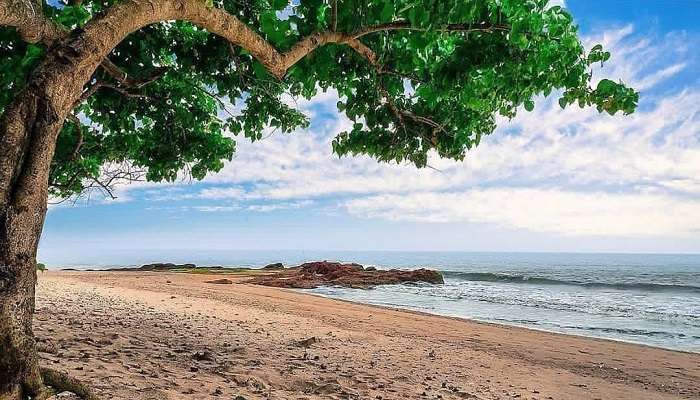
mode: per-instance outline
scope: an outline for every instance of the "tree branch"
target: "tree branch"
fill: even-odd
[[[83,91],[81,95],[75,103],[75,106],[80,105],[101,88],[108,88],[119,92],[127,97],[136,98],[148,98],[148,96],[130,92],[126,89],[139,89],[155,81],[161,77],[167,72],[167,68],[158,68],[154,74],[143,80],[136,80],[128,77],[127,73],[122,70],[107,58],[105,58],[100,65],[106,73],[118,81],[121,86],[110,85],[103,81],[98,80],[91,86]]]
[[[345,43],[363,57],[367,59],[370,63],[378,67],[377,65],[377,58],[376,54],[372,49],[365,45],[358,39],[350,39]]]
[[[151,98],[148,96],[143,94],[130,92],[124,88],[117,86],[109,84],[101,84],[100,83],[99,88],[105,88],[113,90],[128,98],[135,98],[146,99]]]
[[[163,67],[157,69],[152,75],[147,78],[142,80],[138,80],[131,78],[128,74],[107,58],[105,58],[100,65],[104,71],[116,80],[122,85],[131,88],[140,88],[149,84],[157,80],[167,72],[167,68]]]
[[[396,31],[403,30],[425,32],[429,31],[453,33],[458,33],[481,32],[491,33],[499,31],[506,31],[510,30],[510,26],[505,24],[492,24],[488,22],[469,23],[457,24],[449,24],[442,27],[438,27],[430,29],[410,26],[410,22],[402,20],[388,23],[369,26],[361,28],[350,34],[351,37],[357,39],[370,34],[379,32]]]
[[[282,55],[281,66],[277,69],[285,71],[295,64],[304,57],[319,47],[331,43],[348,45],[370,61],[372,62],[371,55],[376,60],[375,53],[357,40],[372,33],[404,30],[425,32],[430,30],[424,28],[412,27],[408,21],[396,21],[396,22],[374,25],[361,28],[351,33],[344,33],[329,31],[320,32],[312,34],[301,40],[288,51]],[[440,28],[434,28],[433,31],[440,32],[452,32],[459,33],[509,31],[509,26],[501,24],[493,24],[485,22],[479,23],[467,24],[450,24]],[[279,78],[284,75],[278,75]]]
[[[336,32],[337,30],[338,10],[338,0],[332,0],[331,3],[332,10],[330,27],[332,32]]]
[[[394,103],[389,93],[381,83],[381,76],[387,72],[378,62],[376,55],[373,51],[356,39],[352,39],[347,44],[362,55],[371,63],[375,70],[379,79],[377,83],[380,93],[384,98],[386,105],[389,109],[396,117],[404,132],[407,133],[407,128],[403,117],[407,117],[415,121],[429,126],[433,128],[433,135],[425,138],[430,141],[433,146],[437,146],[438,132],[441,131],[448,135],[451,135],[442,125],[428,118],[417,115],[407,110],[399,109]],[[402,77],[401,74],[394,72],[393,74]]]
[[[113,163],[102,167],[99,176],[90,176],[89,172],[85,171],[77,171],[64,185],[54,181],[49,181],[49,186],[63,191],[69,195],[59,200],[51,204],[59,204],[65,201],[70,200],[74,203],[83,198],[90,198],[92,193],[97,191],[113,199],[119,198],[115,193],[116,186],[123,183],[144,181],[146,170],[135,168],[129,163],[124,162],[120,163]],[[82,180],[78,193],[73,186],[77,180]]]
[[[120,165],[114,165],[115,169],[111,169],[108,167],[103,168],[100,177],[92,177],[89,179],[93,182],[82,189],[85,191],[95,188],[99,189],[104,193],[105,193],[113,199],[118,198],[114,193],[116,185],[123,181],[132,182],[142,181],[146,172],[140,169],[132,169],[131,164],[123,163]]]
[[[15,27],[23,40],[29,43],[37,43],[39,42],[50,43],[66,34],[59,26],[48,19],[44,16],[42,8],[43,1],[27,0],[0,0],[0,26],[6,26]]]
[[[112,188],[106,184],[102,182],[96,178],[91,178],[94,183],[98,186],[113,200],[117,199],[117,198],[113,193]],[[92,186],[88,186],[88,190],[90,187]]]
[[[82,124],[78,117],[73,114],[69,114],[69,119],[75,124],[78,135],[78,139],[75,147],[73,151],[70,159],[75,160],[79,153],[84,141],[84,136],[83,131]]]
[[[76,101],[73,106],[73,108],[81,104],[93,95],[101,86],[102,82],[97,80],[94,84],[83,91],[80,96]]]
[[[94,84],[84,91],[75,103],[75,107],[80,104],[86,100],[101,88],[111,89],[121,94],[126,97],[131,98],[136,98],[147,99],[151,97],[143,94],[137,93],[133,93],[127,90],[127,88],[106,83],[106,82],[98,80]]]
[[[337,32],[337,15],[329,31],[314,33],[302,39],[287,52],[281,53],[261,36],[237,18],[224,10],[207,6],[203,0],[132,0],[111,6],[104,15],[92,20],[85,28],[86,32],[91,30],[100,31],[107,36],[102,42],[102,46],[115,46],[129,33],[156,22],[168,20],[186,20],[226,39],[230,42],[247,50],[276,77],[283,78],[289,68],[319,47],[331,43],[348,45],[365,57],[375,54],[355,40],[372,33],[402,30],[425,31],[429,29],[410,26],[409,21],[397,21],[364,27],[350,33]],[[37,12],[26,5],[28,0],[3,0],[0,4],[0,25],[14,26],[18,28],[26,40],[49,43],[66,35],[57,25],[45,18],[41,12]],[[430,29],[439,32],[493,32],[510,30],[508,25],[479,22],[464,24],[452,24]],[[109,61],[105,61],[103,68],[115,78],[121,77],[125,83],[130,78]],[[333,14],[337,13],[337,0],[333,0]],[[103,32],[106,26],[112,32]]]

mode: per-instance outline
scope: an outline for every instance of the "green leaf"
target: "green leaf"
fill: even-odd
[[[564,109],[567,107],[568,103],[568,100],[567,102],[566,98],[563,97],[559,99],[558,102],[561,108]]]
[[[43,56],[44,52],[43,48],[37,45],[31,44],[27,46],[26,52],[23,58],[21,63],[22,67],[27,67],[32,65],[35,63]]]
[[[329,4],[322,4],[317,11],[317,25],[318,29],[323,29],[328,26],[330,18],[330,9],[331,9]]]
[[[320,44],[290,67],[282,79],[270,74],[251,46],[233,44],[189,22],[179,21],[155,24],[131,33],[108,56],[133,79],[150,82],[132,90],[143,97],[124,96],[116,90],[99,90],[72,112],[85,116],[79,155],[72,157],[79,140],[79,127],[66,122],[59,136],[50,176],[52,194],[62,196],[79,193],[82,181],[98,178],[102,166],[128,164],[146,170],[149,181],[174,180],[183,169],[198,179],[221,168],[224,161],[232,158],[235,148],[232,136],[261,140],[270,129],[281,135],[310,125],[298,98],[310,99],[320,92],[334,90],[341,96],[336,108],[350,120],[350,126],[333,140],[333,151],[340,155],[366,154],[382,162],[409,162],[424,168],[430,153],[458,161],[496,130],[498,117],[513,118],[520,109],[533,112],[537,96],[562,95],[558,102],[562,108],[575,104],[611,114],[634,112],[640,94],[613,78],[592,82],[592,66],[607,61],[611,55],[599,44],[586,51],[571,13],[559,7],[547,8],[547,0],[454,0],[434,1],[410,0],[355,2],[343,0],[338,8],[338,30],[347,33],[370,25],[400,21],[410,24],[412,31],[379,32],[360,38],[376,55],[376,65],[345,44]],[[231,12],[282,54],[308,35],[328,31],[331,17],[330,0],[261,0],[249,1],[215,0],[218,12]],[[26,45],[13,29],[0,28],[0,108],[6,107],[24,87],[47,52],[42,45]],[[45,14],[78,36],[80,27],[121,0],[83,1],[84,6],[53,7],[47,2]],[[457,32],[445,31],[452,24],[481,23],[507,24],[508,30]],[[99,68],[93,79],[108,79]],[[292,5],[293,13],[279,13]]]
[[[272,5],[275,10],[282,10],[286,8],[289,4],[289,1],[287,0],[273,0]]]
[[[529,112],[533,111],[535,106],[534,102],[531,100],[526,100],[524,103],[524,105],[525,109]]]
[[[77,26],[82,26],[88,21],[92,14],[82,5],[78,6],[64,6],[55,18],[55,21],[59,24],[68,29],[71,29]]]
[[[395,13],[394,1],[386,1],[382,10],[380,15],[380,19],[383,21],[392,21]]]

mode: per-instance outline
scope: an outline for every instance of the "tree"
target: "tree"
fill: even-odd
[[[335,88],[341,97],[337,108],[355,123],[350,131],[339,134],[332,146],[337,155],[368,154],[383,162],[409,162],[423,168],[430,153],[459,160],[495,128],[495,116],[513,117],[520,108],[531,111],[536,96],[558,93],[561,105],[596,106],[601,113],[634,112],[639,95],[624,84],[605,79],[592,86],[592,66],[611,57],[600,45],[586,51],[577,36],[577,28],[570,14],[560,7],[549,7],[546,0],[294,0],[160,0],[59,0],[0,0],[0,353],[0,399],[45,398],[45,383],[58,385],[55,373],[39,367],[31,325],[36,277],[36,252],[49,196],[66,198],[96,187],[110,194],[114,182],[138,179],[169,182],[183,172],[197,179],[220,169],[234,153],[234,135],[258,140],[267,126],[287,133],[307,124],[307,117],[292,107],[289,98],[314,96],[317,92]],[[238,105],[236,114],[229,106]]]

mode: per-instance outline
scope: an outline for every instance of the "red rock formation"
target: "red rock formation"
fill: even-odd
[[[323,261],[306,263],[274,274],[258,276],[246,282],[247,283],[276,287],[309,289],[321,286],[335,286],[365,288],[378,285],[424,282],[435,284],[440,284],[444,283],[442,275],[436,271],[424,269],[412,270],[387,270],[365,269],[362,265]]]

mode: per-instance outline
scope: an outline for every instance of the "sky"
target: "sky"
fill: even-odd
[[[264,140],[254,143],[238,138],[236,156],[219,172],[198,183],[184,180],[169,184],[138,183],[118,188],[116,201],[97,197],[50,207],[40,247],[40,256],[49,261],[70,255],[73,259],[115,250],[179,249],[206,250],[277,250],[281,249],[434,251],[700,253],[700,51],[699,0],[566,0],[565,5],[575,17],[587,47],[601,42],[614,56],[595,76],[621,79],[641,92],[640,107],[635,115],[613,117],[575,108],[560,110],[556,95],[538,99],[534,112],[521,111],[513,120],[500,119],[499,128],[461,162],[431,158],[429,168],[419,170],[411,165],[380,164],[367,157],[339,157],[331,153],[330,140],[350,124],[336,109],[336,93],[322,93],[312,100],[296,102],[312,120],[311,127],[289,134],[270,132]]]

